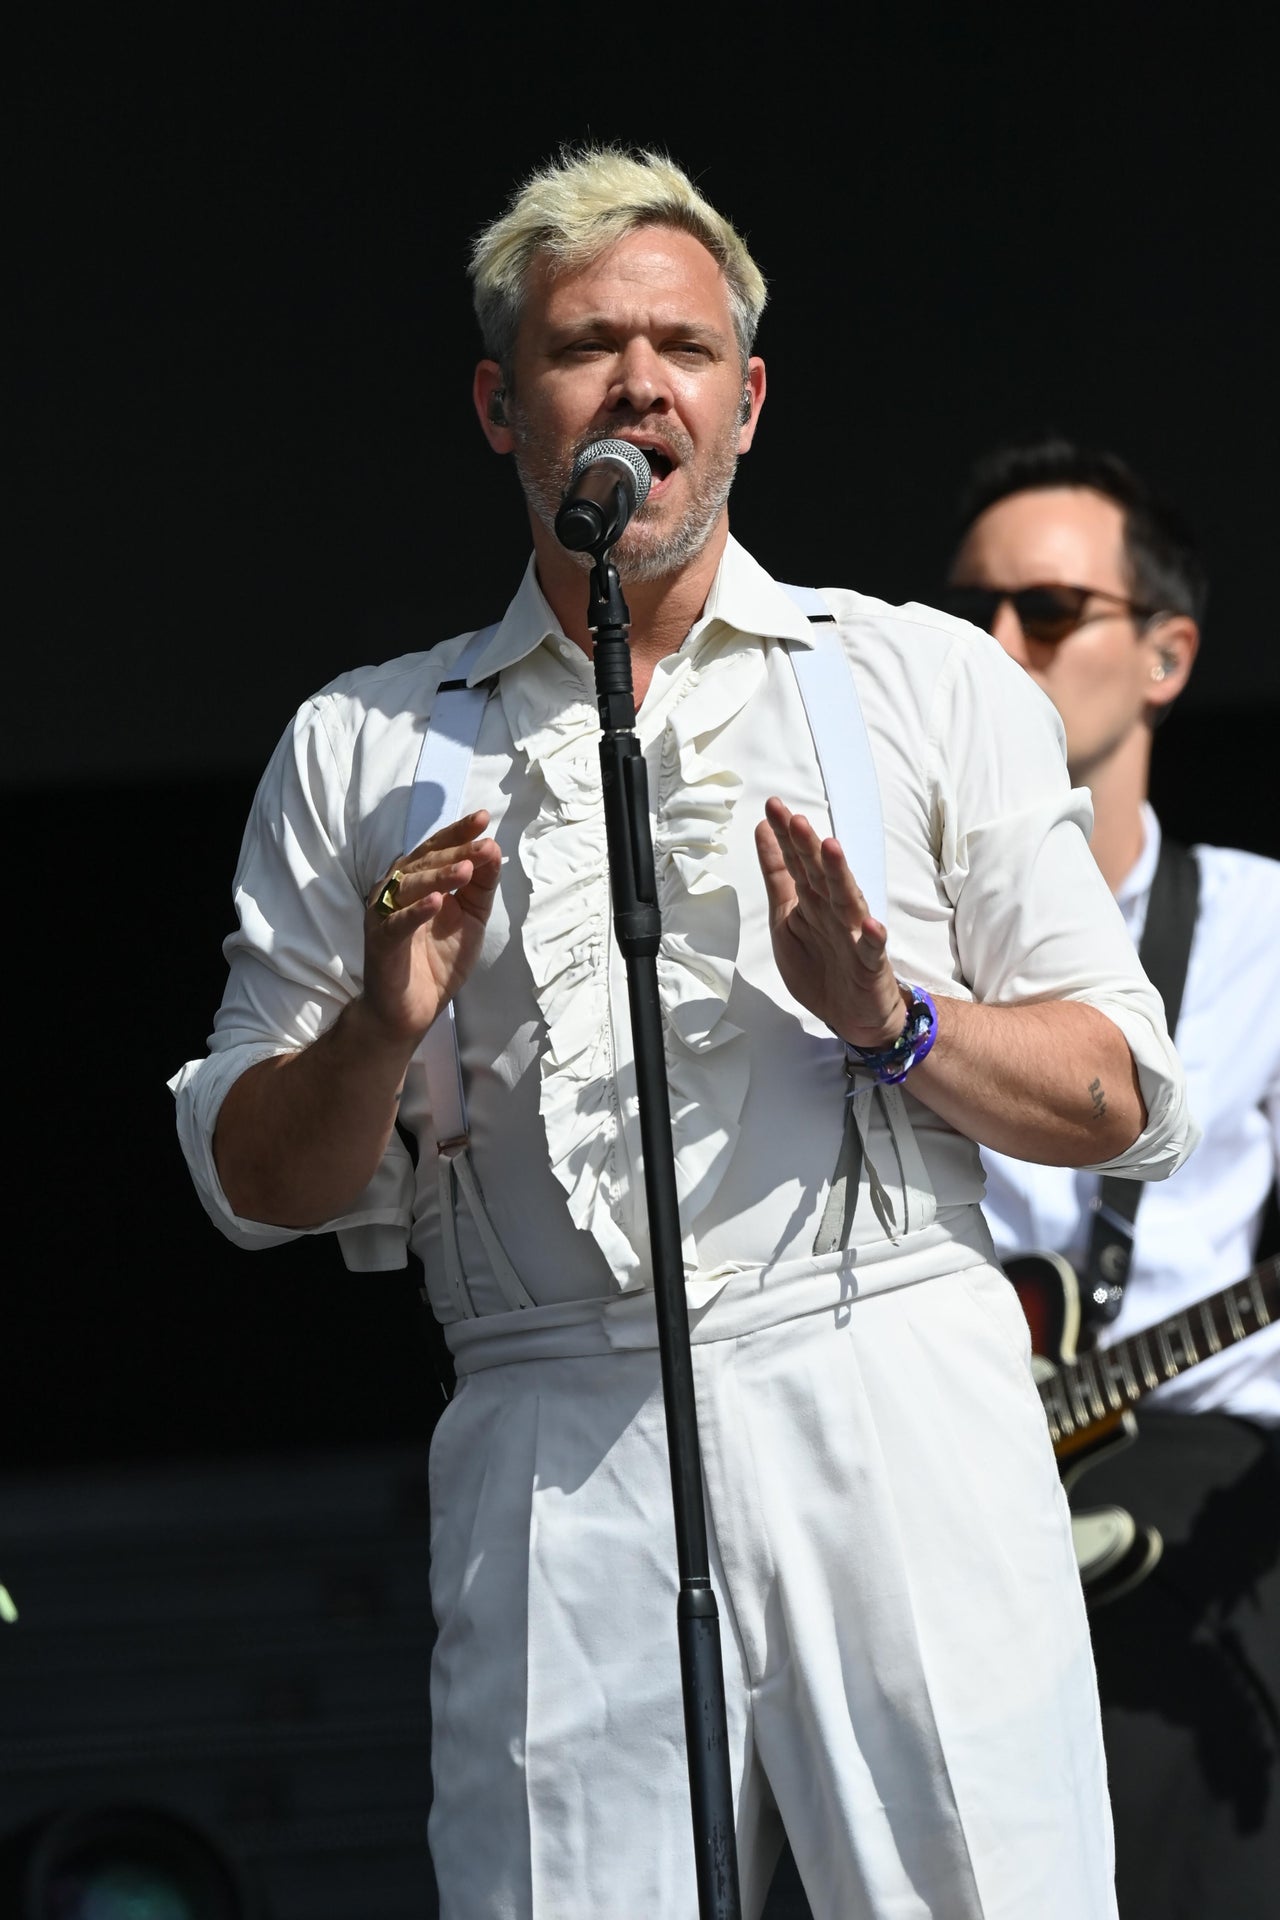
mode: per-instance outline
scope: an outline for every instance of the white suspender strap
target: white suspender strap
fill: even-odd
[[[421,748],[406,820],[406,852],[457,815],[491,684],[467,685],[469,672],[498,628],[492,625],[474,633],[439,686]]]
[[[470,1159],[468,1142],[464,1139],[441,1143],[437,1149],[438,1207],[445,1280],[460,1319],[477,1317],[466,1279],[458,1233],[457,1203],[460,1190],[490,1265],[491,1272],[509,1310],[517,1310],[535,1305],[511,1262],[488,1215],[485,1199]]]
[[[810,587],[787,583],[777,582],[780,588],[806,618],[816,623],[834,623],[834,618],[828,605],[819,591]]]
[[[783,589],[811,623],[813,646],[807,649],[799,646],[788,649],[812,733],[829,801],[833,830],[875,917],[884,922],[887,909],[883,823],[878,782],[855,682],[832,613],[820,594],[809,588],[783,584]]]
[[[833,830],[874,915],[884,922],[887,900],[883,822],[878,780],[853,675],[832,612],[818,591],[786,584],[783,589],[811,623],[813,647],[788,649],[807,715],[827,793]],[[814,1255],[825,1255],[848,1246],[862,1168],[867,1168],[873,1206],[885,1232],[896,1242],[907,1224],[895,1222],[892,1200],[865,1148],[869,1117],[854,1099],[846,1099],[841,1147],[814,1245]],[[885,1098],[885,1089],[877,1089],[901,1166],[898,1122],[901,1099]],[[901,1183],[905,1208],[906,1182]]]
[[[482,1192],[469,1158],[469,1129],[453,1002],[427,1032],[416,1054],[426,1074],[437,1156],[441,1240],[447,1284],[460,1317],[476,1317],[466,1283],[457,1231],[456,1200],[461,1189],[498,1286],[511,1309],[534,1305],[504,1250],[488,1216]],[[458,818],[490,688],[484,684],[468,686],[467,676],[497,628],[491,625],[472,636],[438,689],[421,748],[407,812],[404,849],[409,852],[440,827]]]
[[[490,689],[483,685],[467,686],[467,673],[497,629],[493,625],[473,635],[438,690],[421,748],[407,812],[404,850],[409,853],[435,830],[459,817],[463,792]],[[417,1052],[426,1072],[437,1143],[465,1138],[468,1130],[465,1097],[458,1054],[453,1004],[433,1023]]]

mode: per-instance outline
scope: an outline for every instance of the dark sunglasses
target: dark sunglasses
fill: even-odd
[[[1043,584],[1012,590],[973,586],[958,586],[946,588],[942,598],[943,609],[989,632],[993,630],[998,609],[1007,602],[1012,606],[1026,638],[1055,645],[1081,626],[1097,619],[1114,617],[1122,611],[1135,617],[1151,618],[1156,611],[1114,593],[1068,584]],[[1091,598],[1112,601],[1113,606],[1086,616],[1084,609]]]

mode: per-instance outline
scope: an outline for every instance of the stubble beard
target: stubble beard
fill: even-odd
[[[710,446],[694,479],[681,520],[660,534],[651,529],[662,509],[659,501],[641,506],[610,555],[622,582],[636,584],[660,580],[677,573],[702,551],[717,523],[729,496],[737,467],[739,420],[731,420],[721,441]],[[583,437],[570,451],[560,451],[531,430],[522,410],[509,398],[508,413],[514,441],[513,455],[520,483],[531,511],[553,537],[565,486],[575,460],[589,444],[608,435],[597,430]],[[694,444],[684,432],[665,422],[654,435],[673,450],[684,475],[694,472]],[[586,572],[594,564],[590,553],[571,553],[575,563]],[[633,431],[644,432],[642,419],[624,423]]]

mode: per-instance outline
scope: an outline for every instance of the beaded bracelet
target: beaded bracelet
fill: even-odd
[[[890,1047],[883,1049],[865,1049],[846,1042],[847,1052],[869,1071],[880,1085],[897,1085],[903,1082],[912,1068],[927,1056],[937,1037],[938,1019],[936,1006],[930,994],[922,987],[905,982],[899,982],[911,996],[903,1031]]]

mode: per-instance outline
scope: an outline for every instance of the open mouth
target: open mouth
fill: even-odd
[[[633,442],[647,459],[651,472],[651,481],[650,496],[659,493],[675,469],[676,463],[668,451],[655,443]]]

